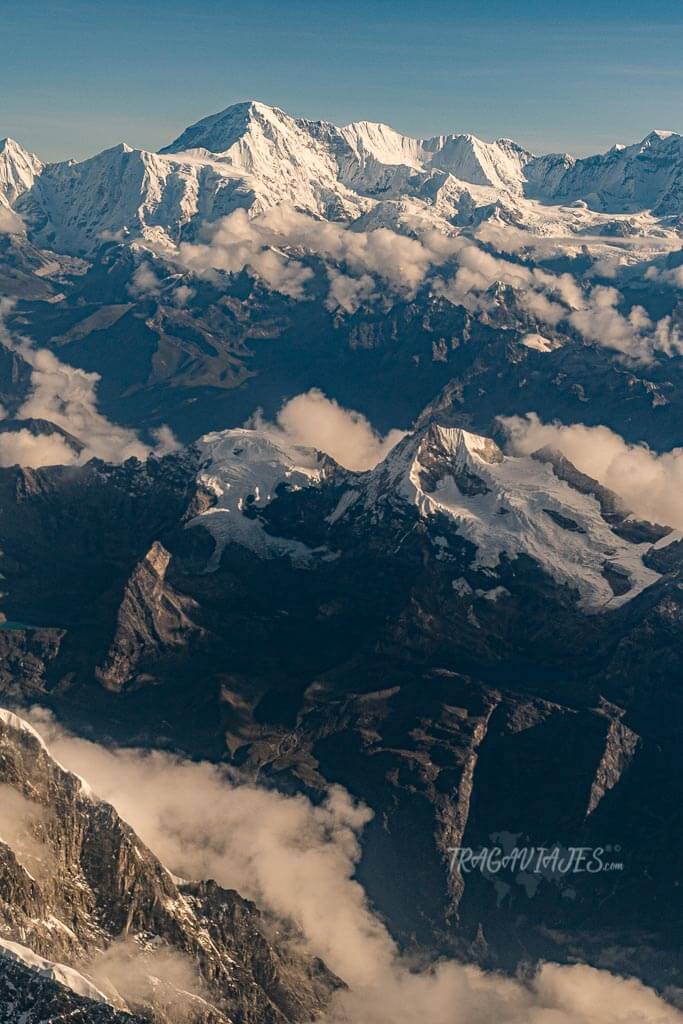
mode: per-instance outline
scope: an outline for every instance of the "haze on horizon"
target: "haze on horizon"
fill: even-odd
[[[47,160],[87,157],[120,141],[153,151],[168,143],[190,123],[242,100],[254,98],[296,115],[343,124],[353,120],[383,121],[407,135],[426,136],[448,132],[470,132],[484,139],[511,137],[535,152],[568,151],[579,156],[639,140],[654,128],[683,132],[683,6],[676,0],[654,0],[646,8],[633,0],[579,0],[563,7],[538,0],[491,0],[484,11],[474,0],[427,0],[419,10],[407,0],[372,0],[362,7],[348,1],[288,2],[286,11],[273,0],[197,0],[193,7],[179,0],[93,4],[87,0],[33,0],[4,10],[1,48],[0,137],[9,135]]]

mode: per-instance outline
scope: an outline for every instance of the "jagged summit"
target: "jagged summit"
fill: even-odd
[[[255,100],[247,100],[230,106],[221,111],[203,118],[189,127],[167,146],[159,150],[162,154],[175,153],[198,148],[214,153],[222,153],[226,151],[239,140],[253,121],[265,125],[294,120],[283,111]]]
[[[4,202],[11,206],[18,198],[23,193],[32,187],[36,178],[42,171],[44,166],[38,157],[24,148],[12,138],[6,137],[0,140],[0,204]]]
[[[628,515],[609,492],[577,471],[567,460],[560,462],[545,451],[523,457],[505,454],[492,439],[458,428],[432,424],[403,438],[372,471],[360,473],[341,470],[314,450],[288,446],[257,430],[227,431],[206,436],[197,444],[204,456],[199,483],[215,500],[191,524],[207,528],[217,544],[208,569],[217,569],[226,544],[238,544],[266,557],[287,556],[300,563],[328,557],[336,542],[331,539],[318,547],[319,555],[300,538],[289,537],[280,518],[278,532],[265,528],[261,512],[276,504],[284,491],[303,490],[302,501],[315,504],[317,491],[337,494],[332,511],[322,501],[320,514],[330,525],[368,521],[363,529],[374,529],[395,519],[401,524],[410,510],[441,537],[444,524],[476,548],[474,566],[495,575],[503,559],[532,558],[555,583],[578,593],[581,606],[592,611],[618,607],[660,579],[642,560],[650,545],[668,531],[643,531],[637,523],[624,525]]]
[[[422,518],[444,517],[453,523],[458,533],[477,546],[476,564],[494,571],[502,559],[523,555],[536,561],[557,583],[577,590],[584,608],[594,610],[618,607],[658,580],[658,574],[644,564],[645,540],[657,540],[661,535],[654,527],[651,538],[639,528],[623,525],[629,514],[621,508],[616,497],[575,469],[566,459],[560,463],[547,453],[524,456],[505,455],[491,438],[480,437],[461,429],[432,424],[420,433],[404,439],[373,473],[365,492],[365,506],[376,509],[393,502],[397,494],[416,508]]]
[[[39,162],[37,156],[27,150],[19,143],[11,137],[7,136],[0,139],[0,155],[5,154],[10,155],[15,158],[20,157]]]
[[[413,171],[427,172],[430,167],[450,172],[462,180],[479,185],[519,189],[522,180],[521,167],[532,156],[522,148],[505,140],[487,143],[470,134],[448,134],[422,139],[404,135],[384,123],[360,120],[340,128],[328,122],[293,117],[278,108],[251,100],[231,106],[192,125],[160,152],[169,154],[198,149],[230,157],[231,162],[255,165],[257,155],[253,151],[254,142],[270,147],[278,154],[284,149],[293,153],[296,162],[306,160],[303,152],[311,146],[337,161],[339,177],[361,181],[350,172],[354,160],[362,166],[369,158],[387,167],[403,166]],[[297,145],[303,151],[296,153]]]
[[[180,1008],[176,1019],[186,1019],[183,1008],[197,1024],[227,1024],[235,1020],[268,1020],[276,1024],[313,1019],[340,982],[317,960],[312,970],[309,958],[283,943],[254,905],[213,882],[186,882],[174,877],[109,803],[100,800],[82,780],[57,762],[35,728],[13,713],[0,709],[0,784],[3,801],[0,812],[0,955],[29,969],[28,979],[17,976],[13,1020],[26,1019],[36,992],[30,976],[46,978],[66,990],[56,990],[54,1009],[70,1010],[73,995],[93,1001],[73,1014],[73,1019],[104,1021],[97,1008],[111,1006],[123,1011],[140,1011],[146,1019],[167,1020],[154,983],[159,951],[183,960],[184,974],[164,975],[164,999]],[[130,958],[133,948],[142,983],[126,987],[120,975],[107,974],[107,952]],[[48,1019],[72,1019],[70,1012]],[[6,1007],[0,1002],[0,1020]]]
[[[474,434],[462,428],[443,426],[433,422],[421,430],[406,436],[371,473],[370,493],[377,496],[389,486],[410,496],[412,487],[422,490],[424,474],[430,475],[430,482],[424,486],[428,490],[435,482],[434,473],[438,476],[454,471],[477,470],[480,465],[502,462],[505,457],[493,439]]]
[[[671,130],[659,129],[653,129],[645,138],[642,142],[652,141],[659,139],[667,139],[677,134]]]
[[[683,215],[683,139],[674,133],[653,131],[641,142],[582,160],[559,154],[538,157],[508,138],[487,142],[470,133],[450,133],[416,139],[380,122],[361,120],[339,127],[327,121],[295,117],[274,106],[253,100],[234,104],[191,125],[157,154],[121,143],[83,161],[45,164],[10,139],[0,149],[0,202],[20,215],[31,243],[70,255],[88,255],[105,239],[145,240],[166,249],[200,236],[204,226],[240,208],[254,215],[278,205],[292,206],[319,219],[409,232],[416,216],[440,230],[451,230],[453,224],[478,222],[501,214],[503,220],[534,232],[541,231],[549,206],[556,206],[560,233],[602,229],[601,216],[649,211],[658,219]],[[577,225],[575,215],[561,209],[581,200],[587,212]],[[396,209],[406,205],[405,223]]]

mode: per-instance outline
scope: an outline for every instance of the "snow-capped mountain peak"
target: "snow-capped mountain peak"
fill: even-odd
[[[569,474],[558,476],[551,462],[532,456],[506,456],[492,439],[472,434],[464,430],[431,424],[425,431],[405,438],[371,474],[364,495],[365,507],[374,515],[382,515],[382,506],[392,507],[397,497],[416,507],[421,518],[429,520],[439,515],[452,523],[458,534],[476,545],[475,566],[495,571],[502,560],[525,556],[534,560],[558,583],[577,590],[584,609],[614,608],[631,599],[660,577],[643,564],[643,555],[651,546],[647,543],[635,543],[614,531],[597,496],[571,484]]]
[[[216,113],[205,117],[189,127],[169,145],[160,150],[161,154],[182,152],[194,149],[203,149],[211,153],[220,154],[226,153],[248,133],[251,128],[268,129],[288,127],[295,120],[278,108],[269,106],[254,100],[248,100],[230,106]]]
[[[519,457],[505,454],[491,438],[434,423],[400,441],[372,471],[361,473],[345,471],[314,449],[302,448],[256,429],[230,430],[207,435],[197,443],[203,461],[198,483],[214,500],[190,525],[204,525],[217,544],[207,570],[217,569],[226,544],[237,544],[265,557],[287,556],[301,563],[314,564],[316,555],[326,559],[338,543],[331,537],[327,545],[309,547],[287,535],[287,517],[278,516],[278,537],[264,525],[284,490],[304,491],[301,500],[315,520],[321,517],[334,530],[389,529],[404,533],[415,514],[446,552],[448,530],[470,542],[476,552],[471,568],[496,576],[503,561],[530,558],[557,584],[578,593],[582,608],[595,611],[621,606],[661,577],[642,561],[653,540],[667,531],[640,531],[629,519],[613,497],[565,462],[561,464],[548,452]]]
[[[283,489],[297,490],[318,483],[322,478],[328,458],[315,449],[289,444],[283,439],[271,437],[265,432],[243,428],[215,432],[204,436],[196,442],[202,465],[198,478],[199,486],[213,498],[213,504],[188,525],[202,525],[209,531],[216,545],[207,569],[217,568],[226,543],[237,543],[264,556],[287,555],[306,559],[307,551],[303,544],[267,535],[254,513],[274,500]]]
[[[523,167],[532,155],[508,140],[487,143],[470,134],[449,134],[423,139],[407,137],[384,123],[361,120],[339,128],[329,123],[292,117],[278,108],[254,101],[249,101],[231,106],[192,125],[161,153],[177,153],[189,150],[203,150],[216,155],[247,171],[257,170],[268,153],[270,161],[287,156],[296,165],[308,165],[314,152],[340,180],[371,191],[376,185],[377,167],[369,181],[360,172],[369,163],[388,168],[402,167],[410,171],[428,174],[435,170],[444,171],[465,182],[485,186],[519,190],[523,179]]]
[[[0,146],[0,202],[20,215],[31,243],[70,255],[88,255],[105,240],[133,241],[140,238],[169,251],[181,240],[195,241],[205,225],[241,208],[253,215],[283,204],[319,218],[367,227],[386,227],[410,234],[416,218],[446,232],[459,223],[477,223],[502,211],[503,219],[533,232],[547,232],[549,206],[554,205],[558,234],[565,235],[593,228],[597,234],[607,215],[648,211],[663,219],[683,214],[683,139],[674,133],[654,131],[639,143],[580,160],[566,155],[536,156],[508,138],[487,143],[471,133],[453,133],[424,138],[410,137],[381,122],[361,120],[339,127],[325,121],[292,116],[278,108],[252,100],[230,106],[193,124],[157,154],[132,148],[122,143],[86,160],[45,164],[10,139]],[[579,200],[592,212],[578,218],[562,208]],[[672,234],[677,228],[662,224]]]
[[[0,140],[0,204],[4,199],[7,205],[12,205],[22,193],[31,188],[36,178],[41,172],[44,166],[38,157],[24,148],[14,140],[8,137]]]
[[[531,175],[539,194],[553,202],[584,200],[593,209],[616,213],[651,209],[656,216],[680,215],[683,186],[683,136],[667,131],[652,131],[641,141],[631,145],[614,147],[604,154],[569,161],[562,174],[548,179],[545,173],[552,163],[553,157],[541,157],[532,165]]]
[[[657,129],[653,129],[646,137],[643,142],[658,140],[665,140],[676,134],[672,130]]]

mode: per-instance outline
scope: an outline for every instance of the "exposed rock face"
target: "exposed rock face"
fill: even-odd
[[[244,430],[217,435],[195,451],[136,466],[0,472],[0,532],[8,618],[58,630],[0,630],[12,668],[1,677],[8,693],[52,706],[66,720],[128,743],[172,747],[196,756],[226,759],[291,791],[321,792],[331,782],[341,783],[376,812],[365,833],[360,878],[401,942],[510,968],[531,957],[565,960],[577,957],[665,986],[678,984],[679,920],[676,852],[670,841],[681,791],[679,678],[683,669],[683,593],[680,543],[652,524],[636,524],[610,493],[550,455],[511,460],[491,441],[459,429],[427,424],[369,473],[352,473],[307,454],[305,465],[275,443],[246,445]],[[566,879],[513,877],[500,889],[491,878],[448,871],[452,846],[489,846],[495,841],[541,846],[620,848],[621,869]],[[158,901],[117,918],[116,928],[160,926]],[[226,918],[221,895],[180,886],[179,895]],[[38,899],[20,872],[9,870],[13,907]],[[618,594],[604,573],[618,563],[640,582]],[[581,596],[590,591],[606,599],[587,608]],[[72,573],[64,585],[66,550]]]
[[[75,1024],[145,1024],[144,1019],[119,1010],[112,1006],[91,1000],[79,995],[63,985],[43,976],[29,967],[4,959],[0,964],[0,1020],[1,1024],[49,1024],[66,1020]]]
[[[43,691],[49,666],[57,656],[64,633],[62,629],[26,629],[24,623],[0,621],[0,684],[3,693],[16,696],[22,694],[27,698],[32,693],[39,693]]]
[[[639,741],[638,736],[618,721],[612,719],[607,734],[604,753],[593,780],[587,814],[593,813],[601,800],[607,792],[616,786],[631,763],[636,753]]]
[[[156,540],[143,560],[136,566],[125,588],[123,598],[117,614],[117,623],[115,636],[102,666],[96,669],[96,676],[107,688],[119,690],[133,678],[147,658],[153,662],[156,657],[175,648],[188,646],[201,631],[191,622],[188,614],[195,606],[195,601],[176,595],[164,578],[172,555]]]
[[[159,974],[164,982],[161,995],[140,986],[129,992],[122,981],[105,991],[116,1006],[145,1012],[162,1021],[176,1019],[178,1007],[192,1019],[205,1024],[226,1024],[230,1021],[271,1024],[310,1020],[320,1011],[339,982],[317,961],[311,961],[285,945],[275,946],[269,938],[270,927],[253,904],[211,882],[177,882],[110,806],[97,798],[82,781],[55,762],[36,733],[18,717],[6,712],[0,713],[0,782],[3,792],[0,856],[0,938],[17,942],[39,956],[77,967],[85,977],[96,972],[100,989],[106,979],[107,956],[114,951],[124,960],[133,949],[152,975]]]

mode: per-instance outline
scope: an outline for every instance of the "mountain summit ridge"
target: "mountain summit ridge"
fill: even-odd
[[[683,137],[672,132],[652,132],[639,142],[583,159],[564,154],[537,155],[505,137],[489,143],[470,133],[448,133],[416,139],[380,122],[361,120],[339,127],[328,121],[294,117],[279,108],[252,100],[232,105],[193,124],[157,153],[120,143],[82,161],[44,162],[10,139],[0,149],[0,203],[18,214],[34,244],[70,255],[87,255],[107,240],[144,240],[168,249],[182,240],[196,240],[206,222],[213,222],[240,208],[253,216],[283,203],[317,218],[352,224],[371,217],[374,225],[396,227],[396,203],[441,228],[500,215],[509,223],[539,231],[540,207],[584,205],[587,221],[600,228],[599,215],[652,212],[653,217],[674,219],[683,216]],[[575,210],[560,213],[566,232],[577,230]]]
[[[543,452],[522,456],[505,454],[493,439],[434,422],[402,439],[371,471],[353,472],[337,466],[311,449],[278,447],[268,435],[255,430],[230,430],[209,435],[196,443],[204,457],[198,483],[214,496],[214,502],[189,524],[206,527],[216,545],[206,569],[216,571],[227,544],[241,545],[268,559],[287,556],[296,564],[323,564],[338,550],[334,532],[345,528],[373,533],[395,520],[401,529],[418,524],[428,532],[442,561],[449,560],[449,534],[469,542],[473,550],[472,566],[494,579],[504,562],[531,559],[560,587],[568,587],[579,596],[579,604],[586,612],[610,611],[632,600],[661,578],[643,560],[650,546],[619,533],[620,520],[611,522],[605,499],[587,487],[571,464],[558,469],[551,455]],[[297,504],[316,506],[318,491],[326,514],[314,511],[312,519],[324,522],[316,546],[278,531],[274,525],[284,492],[301,492]],[[328,510],[325,495],[334,503]]]

